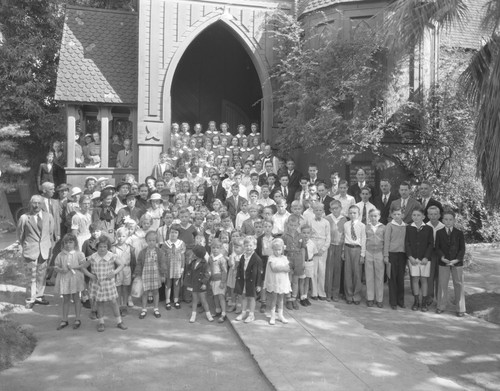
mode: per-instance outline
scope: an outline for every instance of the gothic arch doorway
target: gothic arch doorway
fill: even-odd
[[[200,122],[205,130],[209,121],[214,119],[217,123],[228,122],[231,133],[236,134],[236,126],[241,123],[246,124],[248,129],[251,122],[261,123],[261,107],[263,95],[261,81],[251,58],[230,27],[226,24],[219,21],[206,28],[192,41],[184,52],[175,70],[171,88],[171,108],[172,122],[188,122],[192,124]]]

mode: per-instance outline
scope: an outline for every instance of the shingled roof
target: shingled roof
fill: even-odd
[[[137,104],[138,55],[138,17],[136,13],[120,11],[67,6],[60,55],[55,99],[59,101],[90,103]]]
[[[354,2],[357,0],[303,0],[299,3],[298,10],[298,15],[300,16],[306,13],[318,10],[322,8],[336,4]]]

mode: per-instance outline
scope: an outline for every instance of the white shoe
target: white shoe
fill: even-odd
[[[206,317],[209,322],[213,322],[214,320],[211,314],[210,313],[206,313]]]
[[[250,323],[254,321],[255,319],[254,315],[252,314],[250,314],[245,320],[244,322],[246,323]]]
[[[131,297],[128,298],[128,304],[127,302],[128,307],[133,307],[134,305],[134,304]]]
[[[191,317],[189,321],[190,323],[194,323],[196,319],[196,313],[193,313],[191,316]]]
[[[278,313],[278,321],[279,319],[282,323],[287,324],[288,322],[288,321],[283,315],[283,310],[279,310]]]
[[[271,325],[275,325],[275,316],[273,313],[270,318],[269,323]]]

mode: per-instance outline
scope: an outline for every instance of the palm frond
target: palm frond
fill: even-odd
[[[491,0],[486,3],[482,11],[484,16],[481,22],[482,29],[486,30],[495,31],[499,27],[500,23],[500,0]]]
[[[397,0],[388,6],[385,12],[384,23],[381,32],[385,46],[393,51],[397,51],[409,52],[422,40],[429,26],[435,26],[439,29],[447,29],[451,27],[455,24],[460,24],[466,19],[468,12],[468,8],[465,0]]]

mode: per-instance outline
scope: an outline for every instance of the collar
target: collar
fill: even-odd
[[[410,225],[413,227],[417,228],[417,229],[421,228],[427,224],[422,223],[419,228],[414,222]]]
[[[445,227],[445,226],[442,222],[438,221],[438,224],[435,226],[434,227],[430,221],[425,224],[429,226],[432,228],[436,231],[441,229]]]
[[[220,259],[224,256],[223,255],[222,253],[214,257],[212,255],[212,260],[215,261]]]
[[[394,220],[392,220],[391,223],[392,224],[399,227],[406,226],[406,225],[403,220],[401,224],[399,224]]]
[[[368,223],[369,225],[376,228],[382,225],[383,224],[379,222],[374,226],[370,223]]]

